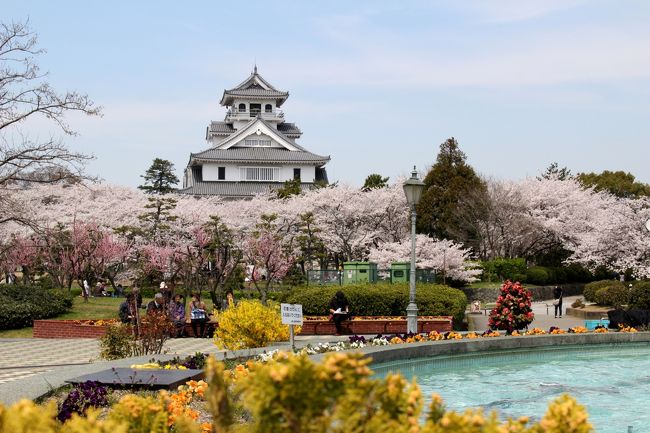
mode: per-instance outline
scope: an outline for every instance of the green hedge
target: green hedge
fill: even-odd
[[[68,292],[57,289],[49,289],[39,286],[13,285],[0,285],[0,330],[9,329],[17,329],[32,326],[33,320],[50,318],[69,311],[72,307],[72,299]]]
[[[630,308],[646,310],[650,310],[650,281],[641,281],[639,282],[635,282],[630,293]]]
[[[615,280],[599,280],[601,281],[596,281],[586,284],[583,290],[583,295],[586,301],[593,302],[598,302],[596,295],[597,291],[603,288],[616,286],[619,287],[624,287],[624,284],[619,281]]]
[[[351,314],[359,316],[404,316],[409,297],[408,284],[370,284],[360,285],[301,287],[293,289],[284,299],[288,303],[302,304],[304,315],[327,315],[329,310],[329,304],[335,293],[340,290],[345,294],[350,304]],[[462,291],[444,285],[428,284],[417,284],[416,301],[419,310],[417,315],[444,315],[453,316],[456,324],[462,323],[468,300]]]
[[[595,294],[595,298],[598,305],[605,306],[612,306],[615,308],[620,308],[624,305],[628,305],[630,294],[628,288],[622,285],[611,285],[598,289]]]

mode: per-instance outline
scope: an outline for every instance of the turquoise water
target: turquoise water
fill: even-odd
[[[488,411],[496,410],[501,418],[527,416],[537,422],[545,412],[549,403],[563,393],[569,393],[588,409],[590,420],[598,433],[626,433],[631,425],[634,433],[650,432],[650,411],[647,406],[650,399],[650,344],[566,346],[557,348],[473,354],[399,361],[390,363],[373,364],[372,368],[381,378],[390,372],[400,372],[409,379],[415,376],[428,402],[431,393],[440,393],[448,409],[460,411],[470,408],[482,407]]]

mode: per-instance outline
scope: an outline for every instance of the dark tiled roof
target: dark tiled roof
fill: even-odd
[[[302,149],[297,151],[291,151],[285,148],[239,147],[233,147],[228,149],[210,149],[197,153],[191,153],[190,160],[207,161],[212,161],[216,160],[225,162],[229,161],[234,162],[259,162],[272,163],[299,162],[323,164],[329,161],[330,157],[317,155]]]
[[[231,124],[221,121],[212,121],[209,127],[209,131],[214,134],[220,134],[218,135],[226,134],[228,135],[236,131]]]
[[[227,95],[233,96],[256,97],[268,99],[279,99],[288,97],[289,93],[275,90],[268,90],[260,88],[250,88],[248,89],[238,89],[228,90],[224,92],[224,96]]]
[[[226,182],[222,181],[216,182],[210,182],[196,181],[193,186],[178,191],[179,193],[193,195],[217,195],[225,197],[238,198],[252,197],[257,194],[269,193],[283,187],[283,183],[279,182],[275,183],[271,182]],[[309,189],[314,185],[309,183],[302,183],[300,188]]]
[[[288,123],[284,122],[286,123],[281,123],[277,125],[277,130],[287,136],[297,136],[302,135],[302,131],[293,123]]]

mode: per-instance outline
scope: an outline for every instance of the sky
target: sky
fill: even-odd
[[[479,175],[500,179],[518,179],[539,174],[554,161],[576,173],[625,170],[650,184],[650,2],[643,0],[583,0],[279,1],[113,1],[107,2],[2,0],[0,22],[28,20],[46,52],[36,60],[56,90],[85,92],[104,109],[102,118],[74,115],[67,118],[79,135],[64,138],[70,148],[95,155],[87,170],[110,183],[137,186],[154,157],[172,160],[180,179],[191,153],[206,149],[205,130],[211,120],[224,120],[225,108],[218,105],[224,89],[233,87],[249,76],[255,63],[265,80],[291,95],[282,107],[287,121],[296,123],[304,132],[298,143],[314,153],[332,156],[327,168],[330,180],[359,186],[371,172],[395,179],[409,174],[414,164],[423,172],[434,163],[440,144],[453,135]],[[21,125],[30,136],[41,137],[57,132],[41,120]]]

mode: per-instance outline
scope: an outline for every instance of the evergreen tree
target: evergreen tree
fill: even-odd
[[[179,180],[174,173],[174,166],[172,162],[158,158],[155,158],[152,164],[142,177],[145,181],[145,183],[137,187],[142,190],[147,194],[158,195],[169,194],[175,190],[174,185],[178,184]]]
[[[417,208],[417,226],[418,232],[434,236],[441,239],[445,238],[471,244],[475,236],[471,227],[463,221],[463,210],[468,198],[486,194],[486,187],[484,183],[475,172],[473,168],[466,163],[466,156],[459,148],[457,141],[452,137],[440,145],[440,150],[436,162],[431,168],[424,179],[425,189]]]
[[[641,182],[637,182],[634,175],[621,171],[614,172],[606,170],[599,174],[595,173],[579,173],[577,176],[578,180],[586,187],[592,187],[597,191],[605,191],[622,198],[637,198],[645,196],[650,196],[650,185]]]
[[[147,194],[152,195],[148,199],[148,204],[144,207],[150,211],[139,215],[139,219],[148,226],[144,231],[149,238],[155,241],[159,240],[162,232],[169,229],[169,225],[166,223],[176,220],[176,216],[171,215],[171,211],[176,207],[177,201],[173,198],[165,196],[175,191],[174,187],[179,181],[175,175],[173,163],[167,160],[155,158],[151,166],[142,177],[145,179],[145,183],[137,187],[142,190]]]
[[[564,180],[572,178],[571,171],[566,167],[559,168],[559,164],[556,162],[552,162],[541,175],[541,177],[537,177],[538,180],[546,179],[547,180],[554,178],[560,180]]]
[[[490,312],[489,325],[491,329],[504,330],[509,334],[516,330],[522,329],[532,322],[534,318],[534,314],[531,307],[532,297],[530,291],[521,286],[519,282],[512,283],[510,280],[506,280],[501,288],[496,307]]]
[[[292,196],[301,194],[302,191],[301,186],[301,180],[296,178],[296,179],[289,180],[284,182],[283,187],[279,188],[276,192],[277,198],[282,199],[288,198]]]
[[[389,177],[383,177],[379,174],[374,173],[369,175],[368,175],[362,187],[362,191],[368,191],[372,189],[384,188],[388,185]]]

